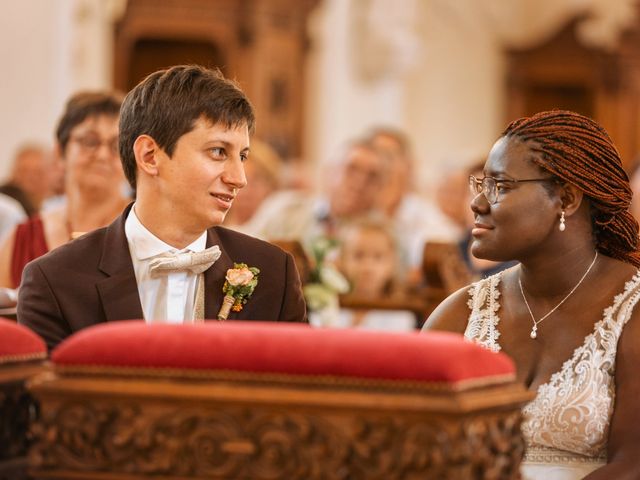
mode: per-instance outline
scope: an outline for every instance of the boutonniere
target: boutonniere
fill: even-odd
[[[231,310],[235,312],[241,311],[248,298],[252,295],[254,290],[258,283],[258,275],[260,271],[257,267],[249,267],[244,263],[234,263],[234,268],[227,270],[225,282],[223,288],[224,297],[222,305],[218,314],[218,320],[226,320]]]

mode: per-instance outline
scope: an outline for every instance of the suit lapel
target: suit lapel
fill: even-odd
[[[143,313],[140,301],[137,284],[124,227],[127,216],[131,208],[130,204],[120,217],[107,227],[101,258],[99,264],[99,269],[109,277],[97,282],[97,287],[106,319],[108,321],[131,319],[143,319]]]
[[[217,319],[217,315],[222,303],[224,295],[222,290],[224,285],[226,273],[228,269],[233,267],[233,262],[222,245],[215,229],[213,228],[208,230],[207,239],[207,248],[217,244],[221,250],[221,255],[214,265],[205,272],[205,319]],[[229,317],[234,316],[232,311]]]
[[[131,208],[131,204],[119,218],[107,227],[99,267],[108,277],[98,282],[97,287],[107,321],[113,321],[127,319],[143,319],[143,313],[127,240],[124,229],[126,218]],[[224,296],[222,291],[227,270],[233,267],[233,262],[222,245],[215,229],[208,229],[207,238],[207,247],[218,245],[221,250],[221,255],[211,268],[205,272],[205,319],[216,319]],[[233,318],[236,314],[232,311],[228,317]]]

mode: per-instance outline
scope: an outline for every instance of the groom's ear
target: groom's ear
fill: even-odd
[[[150,136],[145,134],[140,136],[134,141],[133,150],[136,162],[137,168],[141,171],[151,176],[155,176],[158,175],[158,156],[161,150],[154,139]]]

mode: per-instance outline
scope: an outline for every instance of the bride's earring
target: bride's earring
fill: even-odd
[[[563,210],[562,209],[561,213],[559,225],[559,231],[564,232],[566,228],[565,221],[565,211]]]

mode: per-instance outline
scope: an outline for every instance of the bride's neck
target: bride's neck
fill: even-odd
[[[596,247],[590,242],[583,245],[577,245],[567,250],[561,255],[543,255],[544,258],[527,259],[522,261],[519,274],[522,284],[529,294],[540,297],[560,295],[571,289],[584,274],[594,260],[596,253]],[[597,258],[592,271],[598,267]]]

